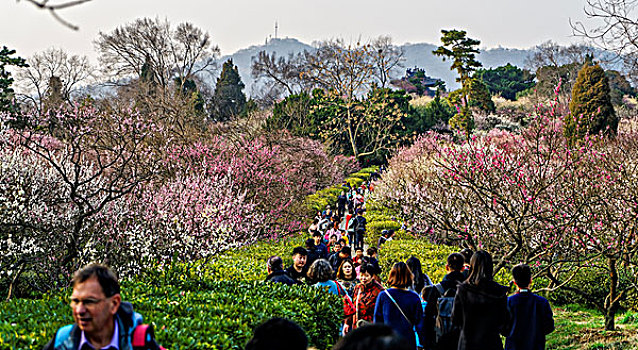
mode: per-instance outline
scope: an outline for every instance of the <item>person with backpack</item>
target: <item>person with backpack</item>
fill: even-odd
[[[343,190],[337,198],[337,214],[340,219],[344,216],[348,200],[344,191]]]
[[[402,336],[411,349],[417,349],[415,330],[421,340],[425,337],[423,320],[424,322],[421,300],[417,294],[409,290],[413,283],[412,273],[404,262],[398,262],[391,269],[388,280],[389,289],[384,290],[377,298],[373,317],[374,323],[382,323],[387,324],[395,330],[398,334]]]
[[[332,293],[342,298],[344,309],[344,318],[342,327],[342,331],[344,331],[347,324],[351,323],[351,319],[355,312],[355,309],[352,300],[341,283],[333,280],[333,270],[328,261],[324,259],[317,259],[310,267],[308,271],[308,277],[315,282],[312,286],[319,288],[324,288],[328,290],[328,292]]]
[[[509,315],[509,329],[502,335],[506,335],[505,350],[541,350],[545,349],[545,336],[553,331],[555,327],[554,325],[553,314],[549,303],[546,299],[531,292],[530,287],[532,280],[531,268],[525,264],[518,264],[512,270],[513,279],[518,289],[516,294],[509,297],[507,302]]]
[[[499,284],[493,280],[493,263],[491,255],[482,249],[474,253],[470,261],[470,274],[466,281],[459,285],[454,300],[454,304],[452,312],[452,323],[460,328],[460,335],[457,350],[503,350],[500,334],[504,331],[507,321],[507,295],[508,288]]]
[[[353,220],[352,225],[354,236],[353,246],[355,250],[359,248],[363,251],[364,243],[364,237],[366,230],[366,219],[362,215],[363,210],[359,208],[356,212],[356,216],[351,220]]]
[[[464,281],[465,277],[462,272],[464,265],[464,257],[459,253],[452,253],[447,258],[446,271],[448,272],[438,284],[427,286],[422,290],[422,298],[426,303],[424,311],[426,337],[420,341],[425,349],[457,350],[459,333],[458,327],[453,327],[451,316],[455,294],[458,285]]]
[[[152,326],[142,323],[142,316],[133,311],[133,307],[130,303],[121,301],[120,286],[116,276],[107,266],[99,264],[91,264],[75,272],[72,282],[73,288],[70,300],[71,307],[75,324],[65,326],[59,329],[51,341],[42,350],[63,350],[104,349],[109,348],[123,350],[157,350],[162,349],[155,340]]]
[[[327,259],[328,255],[328,249],[326,245],[323,242],[322,234],[320,232],[317,232],[313,233],[312,238],[314,242],[314,249],[316,253],[318,258],[320,258]]]

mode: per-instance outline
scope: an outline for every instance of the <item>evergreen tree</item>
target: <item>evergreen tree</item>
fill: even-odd
[[[491,94],[499,94],[504,98],[510,100],[516,100],[516,94],[522,91],[529,89],[535,85],[534,80],[535,76],[528,70],[519,68],[508,63],[507,65],[489,69],[478,69],[474,75],[474,77],[479,78],[485,83]]]
[[[231,58],[223,64],[221,75],[217,81],[215,91],[212,100],[212,109],[211,118],[216,121],[226,121],[231,119],[235,116],[242,114],[244,112],[246,103],[246,97],[242,91],[245,86],[241,80],[237,68],[233,63]]]
[[[476,77],[471,77],[469,84],[469,102],[471,107],[477,107],[481,110],[488,113],[492,112],[492,113],[496,111],[495,105],[491,98],[491,95],[486,85],[480,78]]]
[[[11,75],[11,74],[5,67],[12,65],[18,67],[26,67],[28,66],[25,60],[19,57],[11,57],[17,51],[8,49],[5,45],[0,51],[0,112],[17,112],[17,107],[13,100],[14,91],[11,86],[14,80]]]
[[[604,70],[597,64],[586,62],[578,74],[576,81],[572,89],[572,100],[569,105],[571,114],[565,117],[564,130],[566,137],[573,141],[581,138],[587,134],[598,134],[600,131],[607,135],[616,135],[619,120],[615,113],[611,102],[609,82]]]
[[[452,30],[442,30],[442,35],[441,40],[443,45],[434,50],[433,54],[437,56],[442,56],[443,60],[450,59],[453,61],[450,70],[457,70],[459,76],[456,80],[462,84],[461,95],[461,99],[462,105],[459,109],[459,113],[450,119],[450,127],[463,131],[469,137],[474,127],[474,122],[472,114],[469,108],[469,104],[470,84],[473,72],[482,65],[476,60],[476,56],[479,52],[478,46],[481,41],[469,38],[468,39],[466,31]]]

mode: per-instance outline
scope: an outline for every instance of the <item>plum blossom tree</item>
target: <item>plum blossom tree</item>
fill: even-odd
[[[158,263],[209,259],[219,252],[300,228],[299,220],[304,216],[294,210],[302,205],[302,199],[316,189],[341,180],[345,173],[356,169],[354,158],[328,156],[320,142],[283,135],[275,140],[266,137],[233,139],[225,135],[213,136],[199,143],[187,143],[173,137],[162,128],[133,111],[125,113],[99,112],[88,106],[76,106],[56,114],[27,116],[27,128],[16,130],[5,128],[0,131],[0,261],[0,282],[10,284],[10,298],[16,282],[27,280],[35,290],[45,290],[66,284],[74,270],[90,261],[101,261],[112,264],[121,276],[131,276]],[[8,125],[11,117],[4,116]]]
[[[613,329],[615,313],[620,303],[637,290],[638,246],[636,231],[638,156],[635,145],[638,136],[634,131],[619,135],[619,140],[603,142],[595,136],[576,147],[571,146],[562,134],[562,121],[550,115],[537,117],[528,129],[519,135],[506,132],[493,132],[483,137],[474,137],[457,145],[445,137],[432,134],[425,136],[393,159],[382,183],[376,186],[375,193],[383,203],[396,206],[411,224],[413,230],[425,237],[444,243],[459,244],[491,251],[496,259],[496,271],[521,261],[537,267],[537,274],[549,280],[548,290],[566,289],[587,299],[605,315],[605,329]],[[609,277],[605,282],[608,292],[604,299],[596,299],[585,287],[570,283],[579,271],[593,266],[606,271]],[[620,275],[629,279],[630,283],[621,283]]]
[[[87,106],[76,105],[73,109],[45,116],[37,114],[25,117],[30,126],[20,130],[3,131],[3,143],[7,151],[3,156],[9,165],[3,190],[8,194],[1,197],[9,203],[1,206],[7,208],[17,208],[22,210],[6,210],[3,219],[3,235],[11,235],[13,242],[21,246],[27,243],[37,245],[38,249],[19,251],[20,257],[4,263],[30,270],[42,278],[44,284],[56,282],[57,276],[67,276],[83,262],[96,238],[95,216],[113,203],[128,195],[141,184],[151,179],[158,169],[152,160],[155,151],[147,142],[155,127],[142,119],[136,113],[104,115]],[[49,270],[41,269],[41,264],[46,261],[50,262]],[[51,192],[45,188],[53,183]],[[31,210],[34,205],[38,210]]]

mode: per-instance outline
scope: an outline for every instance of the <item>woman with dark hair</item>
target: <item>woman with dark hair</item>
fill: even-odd
[[[356,286],[359,282],[352,259],[346,257],[341,263],[337,271],[336,278],[337,282],[341,283],[350,296],[353,297],[353,292]]]
[[[474,253],[470,261],[470,274],[465,282],[458,286],[452,312],[452,322],[460,328],[460,334],[458,350],[503,350],[500,334],[507,322],[507,288],[493,281],[493,263],[492,258],[488,252],[481,250]]]
[[[428,286],[433,284],[431,280],[427,274],[422,271],[422,266],[420,260],[412,255],[406,262],[406,264],[412,273],[414,277],[413,284],[410,289],[420,295],[422,290],[426,286]]]
[[[375,265],[364,263],[359,267],[359,278],[361,282],[355,286],[352,297],[355,304],[356,312],[353,318],[353,323],[352,328],[357,328],[358,326],[357,322],[361,320],[366,321],[371,323],[373,321],[376,302],[378,296],[385,288],[378,282],[376,277],[380,271]]]
[[[417,348],[415,333],[416,331],[420,339],[425,339],[423,311],[420,297],[414,292],[409,290],[413,283],[413,276],[407,265],[402,262],[398,262],[393,266],[388,279],[388,284],[391,288],[387,289],[380,293],[376,301],[374,316],[374,322],[387,324],[403,337],[412,349]]]

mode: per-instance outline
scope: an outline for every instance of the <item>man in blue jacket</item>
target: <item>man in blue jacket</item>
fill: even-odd
[[[509,326],[509,330],[504,334],[506,337],[505,350],[541,350],[545,349],[545,336],[554,330],[554,325],[553,314],[548,301],[544,298],[533,293],[529,289],[531,284],[532,278],[531,270],[529,266],[524,264],[519,264],[512,269],[513,278],[518,290],[516,294],[508,298]]]
[[[131,304],[121,301],[119,282],[114,274],[108,267],[98,264],[91,264],[76,272],[73,279],[73,289],[70,302],[75,323],[61,328],[57,331],[55,336],[43,349],[48,350],[93,350],[98,349],[121,350],[133,350],[133,334],[136,328],[142,325],[142,316],[134,312]],[[143,337],[143,349],[154,350],[161,349],[152,336],[152,331]]]

